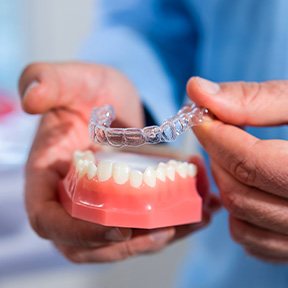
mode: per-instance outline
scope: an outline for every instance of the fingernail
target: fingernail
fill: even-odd
[[[171,231],[163,230],[157,230],[159,231],[154,231],[149,234],[151,235],[149,235],[152,241],[157,243],[159,244],[164,243],[171,239],[173,235],[172,235]]]
[[[114,228],[106,232],[105,237],[106,240],[111,241],[124,241],[130,239],[132,235],[132,231],[133,230],[129,229]]]
[[[217,94],[220,90],[220,85],[216,83],[210,81],[199,77],[198,76],[196,80],[202,91],[207,93],[210,94]]]
[[[40,83],[36,80],[33,80],[27,87],[24,92],[23,94],[23,98],[25,98],[31,91],[33,89],[36,87],[38,87]]]

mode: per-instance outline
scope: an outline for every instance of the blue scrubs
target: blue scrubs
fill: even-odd
[[[185,87],[187,79],[195,74],[216,81],[262,81],[276,79],[288,79],[288,1],[284,0],[169,0],[106,0],[101,2],[101,7],[96,9],[100,22],[95,23],[95,28],[83,49],[84,60],[111,65],[119,69],[132,80],[142,96],[143,101],[158,122],[176,112],[185,99]],[[221,288],[231,287],[236,288],[244,287],[279,288],[288,287],[288,266],[268,264],[247,256],[241,247],[232,242],[228,229],[227,214],[224,210],[217,215],[209,228],[191,237],[191,247],[184,265],[179,270],[179,277],[174,287]],[[249,132],[261,138],[269,138],[288,139],[287,126],[272,128],[248,128]]]

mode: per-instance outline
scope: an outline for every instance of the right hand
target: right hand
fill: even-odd
[[[27,162],[26,169],[25,201],[30,223],[38,235],[53,242],[56,247],[69,259],[74,262],[104,262],[120,260],[132,255],[159,250],[173,239],[181,237],[204,226],[209,222],[211,210],[207,210],[206,216],[201,224],[166,228],[154,230],[146,230],[106,227],[76,219],[67,214],[59,202],[57,189],[59,181],[65,177],[72,159],[72,155],[75,150],[84,150],[89,148],[90,143],[87,131],[88,120],[93,107],[105,104],[112,104],[116,111],[118,126],[143,127],[143,113],[140,101],[136,91],[131,83],[122,75],[113,69],[98,65],[74,63],[67,64],[34,64],[27,67],[22,74],[19,85],[23,109],[27,112],[33,114],[43,114],[42,119]],[[208,186],[203,185],[204,191]]]

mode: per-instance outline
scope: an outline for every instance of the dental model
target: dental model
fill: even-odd
[[[195,165],[184,161],[169,160],[165,157],[157,157],[146,154],[138,154],[122,152],[101,152],[94,153],[90,151],[81,152],[77,151],[74,155],[74,160],[67,177],[60,183],[60,199],[67,212],[74,217],[107,226],[142,228],[150,229],[196,222],[201,220],[202,200],[196,189],[196,177],[197,170]]]
[[[66,177],[60,184],[60,199],[67,212],[73,217],[99,224],[108,226],[121,227],[144,228],[149,229],[197,222],[201,221],[202,209],[202,198],[198,195],[196,187],[196,167],[188,161],[175,161],[176,155],[167,155],[166,148],[161,147],[157,153],[149,145],[150,149],[134,148],[130,146],[140,146],[144,144],[155,144],[174,141],[177,137],[193,126],[201,124],[209,113],[207,109],[199,107],[194,104],[184,106],[174,117],[167,120],[160,126],[152,126],[141,129],[135,128],[109,128],[115,118],[115,114],[111,105],[94,108],[89,126],[90,137],[94,143],[103,144],[113,147],[107,153],[103,147],[97,146],[98,152],[94,153],[90,151],[82,152],[75,152],[73,163]],[[116,148],[122,147],[122,151],[112,150]]]
[[[182,134],[188,129],[203,122],[205,117],[210,112],[205,108],[199,107],[194,103],[186,105],[173,117],[167,120],[160,126],[149,126],[142,129],[134,128],[109,128],[115,118],[115,113],[113,107],[109,105],[99,107],[94,109],[90,121],[89,130],[92,141],[101,144],[107,144],[113,147],[134,146],[139,146],[145,144],[157,144],[163,142],[170,142],[175,140],[178,136]]]

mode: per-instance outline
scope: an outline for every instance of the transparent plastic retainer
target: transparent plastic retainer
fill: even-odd
[[[111,105],[107,105],[95,108],[92,112],[92,115],[90,120],[89,129],[90,137],[94,143],[109,145],[113,147],[138,146],[146,144],[156,144],[164,142],[172,142],[180,135],[192,127],[203,123],[209,114],[208,109],[198,106],[194,103],[186,105],[173,117],[168,119],[160,126],[149,126],[142,129],[138,128],[109,128],[116,117],[113,107]]]

